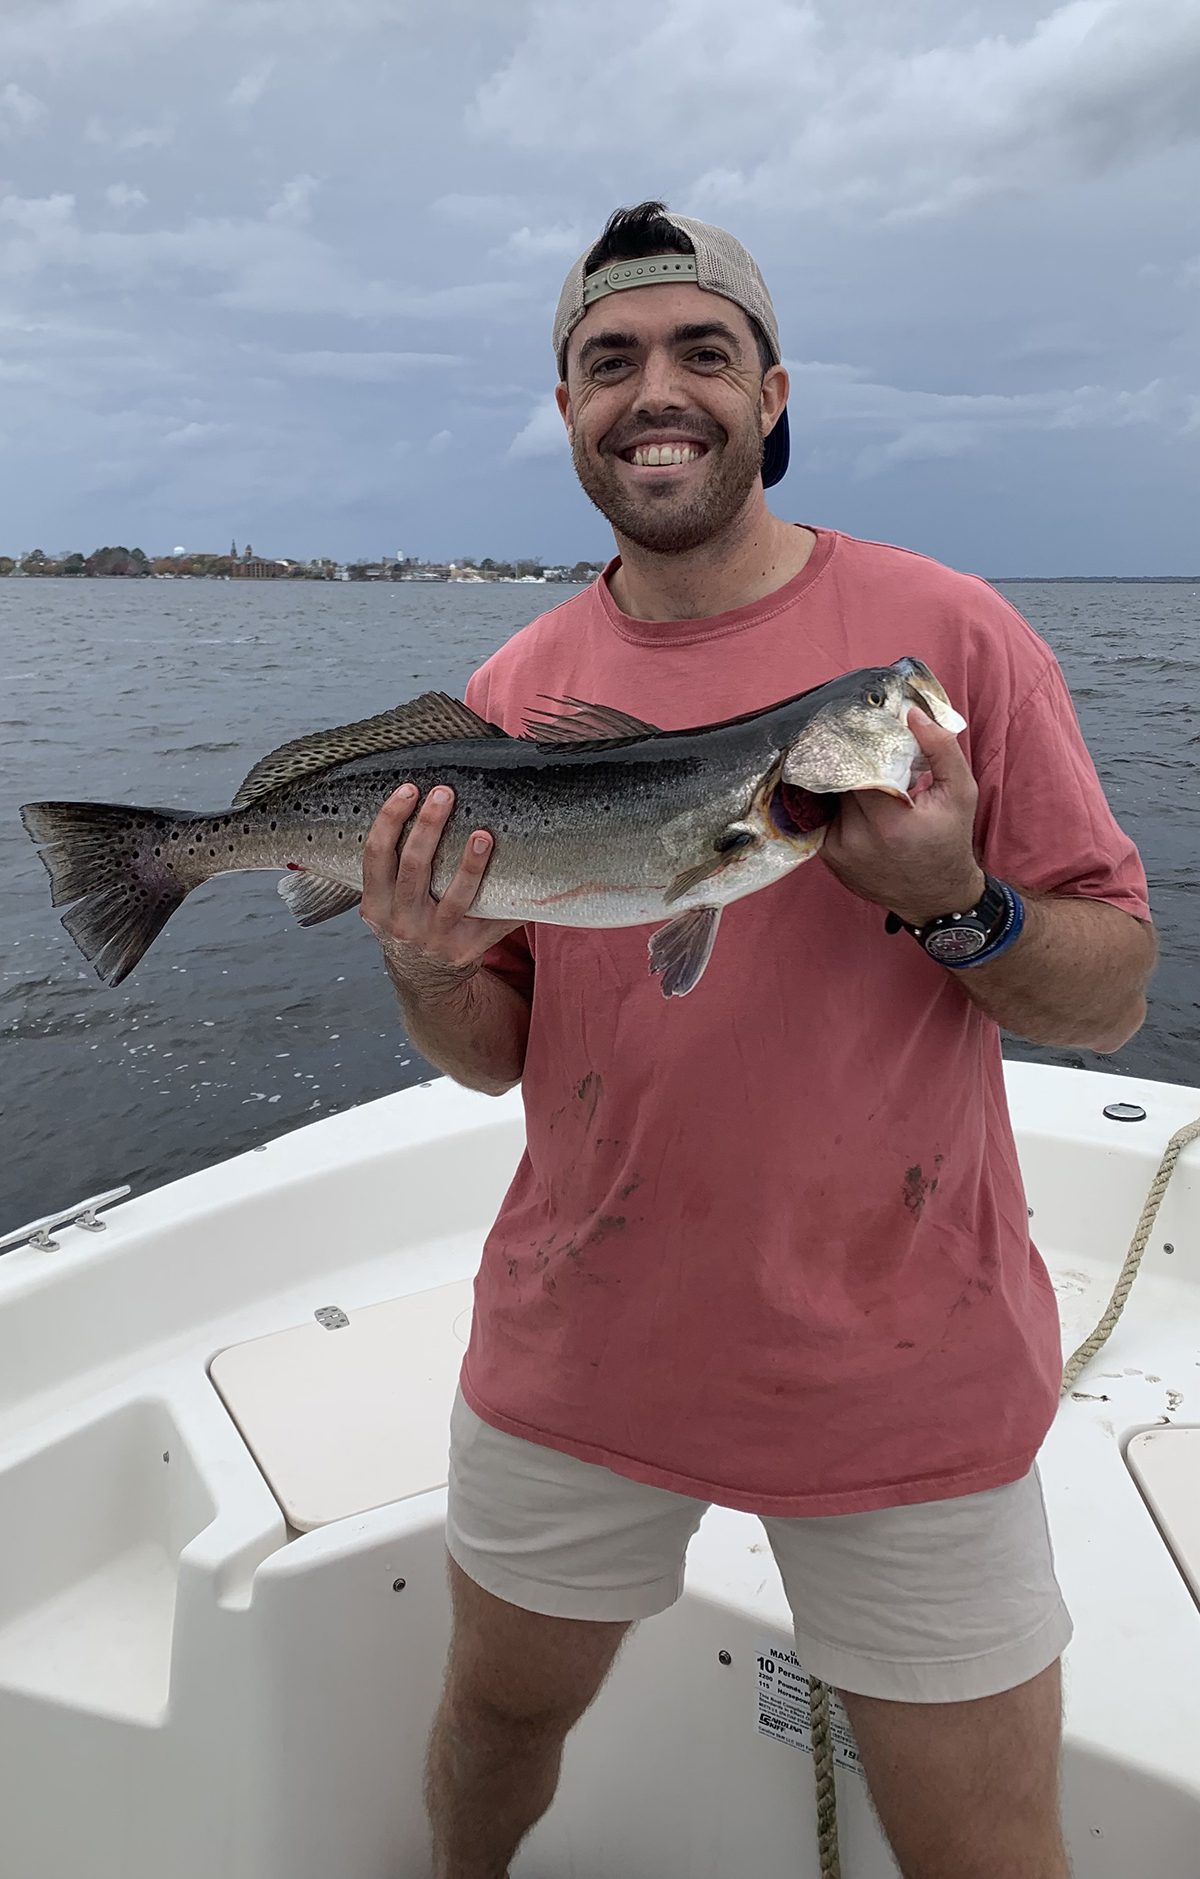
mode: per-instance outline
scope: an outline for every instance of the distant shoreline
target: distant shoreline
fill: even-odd
[[[1089,574],[1046,576],[1016,575],[982,576],[991,585],[1077,584],[1102,585],[1200,585],[1200,573],[1142,576],[1124,576]],[[496,584],[586,584],[584,577],[555,571],[545,576],[514,576],[415,574],[383,577],[397,584],[431,583],[469,585]],[[192,580],[230,580],[230,575],[195,573],[180,575],[161,573],[85,573],[64,575],[57,569],[52,573],[38,573],[14,568],[9,574],[0,568],[0,579],[18,581],[119,579],[136,581],[145,579]],[[285,578],[327,583],[340,577],[295,569]],[[381,584],[380,577],[367,577],[367,582],[351,577],[353,584]]]
[[[1014,584],[1200,584],[1200,574],[1187,574],[1150,576],[1075,575],[1069,576],[986,576],[990,585]]]

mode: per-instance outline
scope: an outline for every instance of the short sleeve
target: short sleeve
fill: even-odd
[[[482,963],[485,968],[518,990],[528,999],[532,1000],[535,964],[529,929],[522,926],[501,940],[484,955]],[[487,668],[483,667],[471,676],[467,684],[464,696],[469,707],[485,718],[489,716],[489,686],[487,682]]]
[[[1057,661],[1050,655],[1039,678],[1010,717],[1004,736],[978,776],[977,844],[983,865],[993,874],[1031,892],[1101,900],[1146,921],[1150,918],[1146,877],[1137,849],[1113,816],[1083,736],[1071,696]]]

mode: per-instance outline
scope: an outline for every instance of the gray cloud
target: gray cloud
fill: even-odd
[[[340,352],[322,350],[280,355],[276,362],[278,369],[298,377],[335,379],[359,383],[384,383],[408,377],[413,371],[462,366],[466,361],[458,354],[384,351],[374,352]]]
[[[1193,0],[1002,0],[982,12],[945,0],[738,0],[610,0],[603,26],[567,0],[341,0],[334,29],[324,0],[6,0],[0,11],[0,461],[7,502],[0,551],[120,538],[155,549],[250,538],[267,553],[370,552],[603,554],[609,535],[575,484],[553,390],[550,320],[564,270],[617,204],[652,194],[728,222],[753,249],[770,282],[793,371],[794,467],[773,499],[780,512],[897,540],[982,568],[1147,570],[1191,561],[1200,445],[1200,265],[1194,228],[1200,14]]]
[[[635,0],[612,0],[606,32],[588,65],[587,110],[581,113],[572,79],[580,54],[556,7],[540,9],[528,35],[477,93],[471,117],[479,134],[524,150],[557,149],[567,139],[588,152],[619,144],[650,160],[665,146],[705,166],[689,192],[702,213],[763,200],[787,200],[793,207],[911,215],[948,214],[990,194],[1037,191],[1124,165],[1156,150],[1200,142],[1200,11],[1191,0],[1069,0],[1013,35],[996,31],[950,44],[875,47],[839,35],[835,10],[786,0],[741,0],[738,36],[714,59],[711,46],[728,36],[725,0],[670,0],[655,9]]]

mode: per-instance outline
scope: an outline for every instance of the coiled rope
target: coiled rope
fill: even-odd
[[[1170,1139],[1151,1184],[1129,1248],[1106,1309],[1092,1332],[1068,1359],[1063,1372],[1060,1394],[1065,1395],[1074,1385],[1084,1368],[1105,1344],[1119,1320],[1131,1290],[1163,1198],[1182,1151],[1200,1136],[1200,1116],[1177,1131]],[[817,1826],[820,1879],[841,1879],[836,1797],[830,1718],[830,1692],[825,1682],[809,1676],[812,1743],[817,1803]]]

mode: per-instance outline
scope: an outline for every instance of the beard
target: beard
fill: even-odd
[[[645,483],[636,491],[625,484],[617,466],[618,452],[611,450],[589,457],[577,432],[571,442],[572,458],[582,489],[619,536],[650,552],[667,555],[687,553],[721,536],[743,509],[762,467],[764,441],[757,428],[749,425],[741,433],[702,437],[709,447],[690,489],[678,487],[669,475],[657,484]]]

